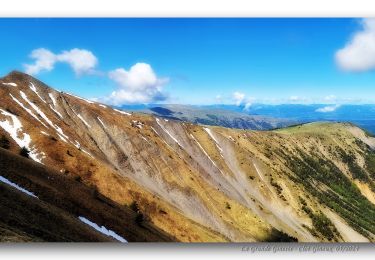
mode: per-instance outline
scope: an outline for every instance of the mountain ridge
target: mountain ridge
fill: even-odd
[[[254,131],[193,124],[150,115],[116,110],[102,104],[44,87],[43,83],[21,73],[14,73],[0,79],[0,132],[10,141],[9,150],[16,154],[22,144],[27,144],[33,159],[70,178],[80,178],[84,185],[96,187],[98,192],[118,204],[135,208],[144,215],[147,221],[176,240],[186,242],[231,241],[236,242],[297,240],[307,242],[330,241],[374,241],[375,237],[374,153],[372,149],[373,139],[360,129],[344,123],[315,123],[269,131]]]

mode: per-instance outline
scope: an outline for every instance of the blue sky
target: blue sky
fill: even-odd
[[[237,19],[114,19],[107,19],[0,19],[0,27],[3,37],[0,43],[0,74],[5,76],[10,70],[32,71],[35,77],[58,89],[88,98],[94,98],[107,103],[118,105],[132,103],[151,103],[156,102],[194,104],[235,103],[375,103],[375,28],[373,20],[351,19]],[[42,49],[31,58],[31,52]]]

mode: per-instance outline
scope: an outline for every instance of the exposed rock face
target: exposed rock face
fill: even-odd
[[[10,150],[18,152],[20,144],[27,143],[33,159],[72,178],[79,176],[84,184],[96,186],[99,192],[117,203],[125,205],[137,205],[147,220],[179,241],[283,241],[295,238],[301,241],[375,241],[375,225],[375,155],[371,149],[374,140],[360,129],[348,124],[315,123],[267,132],[249,131],[197,125],[145,115],[115,110],[107,106],[54,90],[41,82],[25,74],[14,72],[0,80],[0,132],[10,140]]]

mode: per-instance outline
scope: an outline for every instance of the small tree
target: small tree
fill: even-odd
[[[24,157],[29,158],[30,151],[25,147],[22,147],[20,151],[20,155]]]
[[[9,149],[10,147],[10,143],[8,139],[7,139],[5,135],[2,135],[0,138],[0,147],[5,149]]]
[[[137,202],[135,201],[134,201],[130,204],[130,208],[135,212],[139,212],[140,210]]]
[[[135,219],[136,224],[141,225],[143,223],[144,219],[144,215],[140,212],[138,212]]]

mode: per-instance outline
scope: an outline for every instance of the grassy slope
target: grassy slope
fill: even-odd
[[[1,183],[0,196],[0,227],[3,231],[1,236],[3,240],[16,240],[25,241],[29,240],[36,241],[114,241],[93,230],[78,220],[77,216],[84,216],[99,225],[103,225],[124,237],[129,241],[167,241],[171,238],[148,223],[136,224],[137,214],[132,210],[116,203],[99,194],[95,188],[90,188],[75,180],[66,177],[30,160],[20,157],[0,148],[0,165],[2,176],[33,192],[38,196],[39,200],[25,195],[5,184]],[[5,231],[9,235],[4,235]]]
[[[346,128],[352,125],[344,124],[314,123],[287,128],[275,131],[282,135],[294,136],[300,143],[305,143],[308,149],[299,149],[295,155],[285,158],[288,162],[288,167],[293,171],[292,179],[297,182],[302,183],[309,193],[317,197],[320,203],[327,206],[337,212],[352,227],[361,234],[370,239],[374,239],[375,229],[375,205],[368,200],[360,190],[365,186],[374,187],[373,164],[373,152],[362,142],[349,133]],[[303,209],[314,219],[319,213],[313,213],[306,205]],[[316,146],[309,146],[309,141],[315,137],[318,137],[320,141],[314,144]],[[331,157],[322,155],[324,152]],[[321,223],[317,224],[315,223],[318,228]]]

